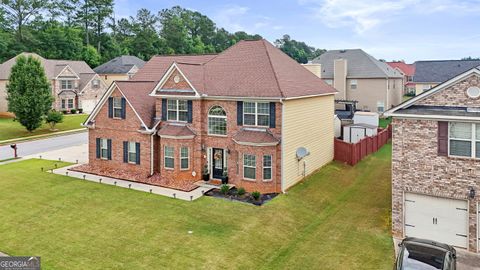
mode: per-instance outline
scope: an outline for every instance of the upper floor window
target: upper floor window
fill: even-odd
[[[384,102],[382,101],[378,101],[377,104],[377,112],[382,113],[384,112],[385,106]]]
[[[187,122],[188,118],[188,112],[187,101],[185,100],[167,100],[167,120],[172,121],[176,121]]]
[[[351,81],[350,79],[350,89],[357,89],[357,81],[356,79],[352,79]]]
[[[62,80],[60,81],[61,83],[61,90],[66,90],[73,89],[73,81],[71,80]]]
[[[222,107],[220,106],[214,106],[209,110],[208,117],[208,134],[213,135],[226,135],[227,131],[227,120],[226,113]]]
[[[325,79],[324,82],[331,86],[333,85],[333,80],[331,79]]]
[[[113,97],[113,117],[116,118],[122,118],[122,98],[120,97]]]
[[[423,85],[422,88],[423,91],[426,91],[430,89],[431,88],[430,85]]]
[[[449,155],[454,156],[469,157],[476,158],[480,158],[480,124],[469,123],[455,122],[449,122]]]
[[[93,80],[92,81],[92,86],[94,87],[98,87],[100,83],[99,79],[95,79]]]
[[[270,106],[268,102],[243,102],[243,125],[262,126],[269,126],[270,110]]]

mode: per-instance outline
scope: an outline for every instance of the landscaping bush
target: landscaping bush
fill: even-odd
[[[251,193],[252,197],[256,200],[259,200],[261,195],[261,193],[257,191],[255,191]]]
[[[245,194],[245,189],[243,187],[239,187],[241,188],[238,188],[237,193],[237,195],[242,196]]]
[[[67,114],[69,112],[67,111],[62,111],[63,114]]]
[[[222,194],[227,195],[227,194],[229,190],[229,186],[225,184],[223,184],[222,186],[221,184],[220,190]]]
[[[76,114],[77,110],[76,109],[72,109],[70,110],[71,114]]]
[[[81,107],[79,110],[78,108],[78,113],[81,114],[83,113],[83,109]]]
[[[45,119],[46,123],[48,123],[50,127],[50,130],[54,131],[55,129],[56,124],[59,123],[63,122],[63,114],[60,112],[54,111],[50,111],[47,115]]]

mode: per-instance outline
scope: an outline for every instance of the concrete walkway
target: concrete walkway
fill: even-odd
[[[73,165],[53,170],[53,173],[61,175],[66,175],[83,180],[95,182],[103,184],[114,185],[120,187],[132,189],[136,190],[165,196],[169,197],[188,201],[192,201],[197,199],[201,197],[201,196],[212,188],[206,187],[199,187],[189,192],[181,191],[173,189],[156,186],[129,181],[91,174],[72,171],[67,170],[79,165]]]
[[[22,158],[24,159],[37,158],[51,160],[59,160],[67,162],[74,163],[83,164],[88,163],[88,144],[83,144],[50,151],[37,154],[29,155]]]
[[[9,257],[7,254],[0,252],[0,257]]]

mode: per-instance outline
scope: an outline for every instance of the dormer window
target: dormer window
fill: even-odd
[[[72,80],[61,80],[61,90],[68,90],[73,89],[73,86],[74,84]]]
[[[185,100],[167,100],[167,120],[170,121],[174,121],[187,122],[188,118],[188,112],[187,101]]]

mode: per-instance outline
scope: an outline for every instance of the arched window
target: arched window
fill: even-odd
[[[226,135],[227,129],[226,131],[227,121],[226,113],[225,111],[221,106],[215,105],[209,110],[208,117],[208,134],[213,135]]]

